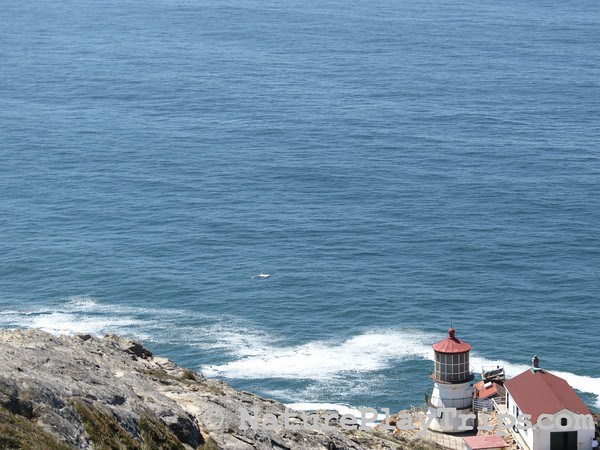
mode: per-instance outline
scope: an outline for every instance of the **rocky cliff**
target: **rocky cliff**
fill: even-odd
[[[154,356],[138,343],[112,335],[96,338],[89,335],[56,336],[37,330],[0,330],[0,448],[55,449],[292,449],[302,450],[431,448],[425,443],[395,440],[392,436],[357,430],[343,430],[333,418],[330,429],[302,428],[300,419],[286,418],[285,405],[245,392],[238,391],[218,380],[206,379],[200,374],[178,367],[167,359]],[[259,426],[241,420],[241,411],[248,411]]]

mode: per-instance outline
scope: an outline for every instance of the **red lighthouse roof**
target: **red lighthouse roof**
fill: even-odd
[[[435,352],[444,353],[462,353],[467,352],[471,350],[471,345],[455,337],[455,331],[453,327],[448,330],[448,337],[445,339],[433,345],[432,347]]]

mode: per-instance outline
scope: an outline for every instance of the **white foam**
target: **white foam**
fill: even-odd
[[[600,408],[600,378],[595,378],[587,376],[583,376],[571,373],[558,371],[552,371],[552,373],[564,379],[574,388],[582,392],[594,394],[596,397],[596,401],[595,406]]]
[[[260,273],[251,277],[254,279],[257,278],[261,278],[261,279],[265,278],[269,278],[271,275],[267,273]]]
[[[28,310],[12,311],[3,311],[0,321],[0,326],[23,327],[35,327],[54,334],[72,334],[84,332],[99,335],[106,333],[116,333],[148,342],[153,342],[183,345],[208,351],[213,351],[240,356],[257,354],[266,335],[259,330],[251,329],[238,319],[210,316],[199,312],[181,309],[171,309],[116,305],[102,302],[89,296],[74,296],[57,305],[47,306],[35,306]]]
[[[592,394],[596,396],[596,402],[595,406],[600,407],[600,378],[595,378],[562,371],[555,371],[550,368],[546,369],[553,374],[566,380],[570,386],[582,392]],[[470,360],[472,365],[477,370],[484,366],[497,366],[504,367],[507,377],[513,377],[527,370],[531,366],[520,364],[514,364],[500,360],[491,360],[476,356],[471,356]]]
[[[373,372],[388,367],[392,361],[410,359],[421,359],[429,357],[430,349],[423,342],[424,334],[406,330],[363,334],[341,342],[316,341],[296,346],[282,347],[264,345],[254,348],[255,355],[248,356],[220,365],[207,366],[201,369],[209,376],[222,376],[230,378],[276,378],[326,380],[348,372]]]
[[[3,316],[2,324],[12,326],[37,328],[55,334],[63,334],[88,333],[96,335],[101,335],[105,333],[119,333],[127,335],[136,335],[136,337],[141,338],[135,330],[141,331],[146,322],[134,318],[138,311],[133,308],[124,307],[101,303],[91,297],[85,296],[75,296],[67,299],[66,303],[53,307],[46,307],[33,308],[28,311],[9,311]]]
[[[336,379],[340,380],[346,373],[355,376],[388,368],[399,361],[405,360],[424,359],[433,360],[431,344],[436,338],[429,334],[416,330],[390,330],[386,332],[373,332],[362,334],[341,342],[323,341],[315,341],[295,346],[286,346],[269,345],[267,337],[246,336],[244,342],[238,339],[230,350],[237,358],[225,364],[204,366],[201,370],[208,376],[217,376],[240,379],[260,379],[264,378],[310,380],[328,384]],[[573,387],[581,392],[594,394],[597,398],[596,406],[600,406],[600,379],[566,372],[553,371],[549,368],[552,373],[565,379]],[[487,359],[474,353],[471,357],[471,364],[477,372],[484,366],[502,366],[508,377],[513,377],[526,370],[529,366],[521,364],[514,364],[507,361]],[[318,405],[318,403],[307,403],[306,405]],[[303,405],[301,401],[294,405]],[[224,342],[229,339],[224,335]],[[376,388],[371,384],[370,389]]]
[[[480,372],[482,367],[494,367],[499,366],[504,368],[507,377],[513,377],[526,370],[529,366],[521,364],[513,364],[509,362],[501,360],[496,360],[488,359],[481,357],[476,354],[472,354],[470,357],[470,364],[474,369],[476,373]]]
[[[363,388],[372,393],[377,387],[377,380],[361,383],[362,375],[392,367],[402,360],[433,359],[431,345],[439,336],[412,329],[376,331],[364,333],[342,341],[314,341],[296,345],[283,345],[281,341],[240,319],[209,316],[187,310],[155,309],[112,305],[87,296],[76,296],[59,306],[34,308],[27,311],[3,311],[0,323],[4,326],[34,327],[56,334],[71,334],[83,332],[99,335],[109,332],[117,333],[150,342],[180,344],[210,352],[217,351],[232,360],[223,364],[205,366],[200,369],[208,376],[243,379],[256,379],[269,378],[317,381],[314,396],[309,391],[299,398],[293,398],[299,403],[310,398],[319,401],[323,386],[342,386],[345,391],[357,392]],[[567,372],[554,371],[548,370],[563,378],[576,389],[596,396],[596,406],[600,408],[600,379]],[[470,363],[478,371],[483,366],[503,366],[509,378],[527,370],[528,365],[514,364],[507,361],[487,359],[473,352]],[[352,383],[344,383],[347,378]]]
[[[189,336],[191,340],[190,344],[195,347],[207,350],[217,350],[235,357],[250,357],[263,354],[267,351],[275,340],[259,330],[241,324],[236,324],[234,320],[227,323],[206,324],[201,327],[196,327],[190,330]]]
[[[99,305],[96,300],[91,297],[87,296],[73,296],[68,298],[68,304],[72,307],[78,309],[93,309],[98,307]]]
[[[66,313],[54,312],[54,313],[30,316],[28,321],[24,321],[25,326],[36,328],[55,334],[71,334],[84,332],[99,335],[107,332],[111,332],[138,324],[139,322],[133,319],[129,318],[90,317]]]

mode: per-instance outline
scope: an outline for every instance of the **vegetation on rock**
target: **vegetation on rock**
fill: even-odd
[[[27,418],[11,413],[0,405],[0,449],[47,450],[71,450],[71,447],[59,442],[52,436]]]
[[[147,414],[148,415],[142,415],[138,427],[143,443],[143,448],[149,450],[153,449],[172,450],[185,450],[185,448],[182,444],[163,422]]]
[[[85,429],[91,441],[97,450],[126,450],[131,449],[133,450],[142,448],[138,442],[128,433],[123,429],[113,417],[97,408],[85,405],[77,401],[73,401],[72,404],[81,419]]]

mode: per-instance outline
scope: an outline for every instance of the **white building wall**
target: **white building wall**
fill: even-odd
[[[529,432],[525,433],[525,430],[521,431],[521,435],[525,437],[525,441],[529,447],[533,450],[536,446],[536,435],[535,430],[532,426],[529,430]],[[519,415],[524,413],[518,407],[516,404],[517,414],[514,416],[518,418]],[[549,450],[549,447],[547,447],[546,450]],[[514,401],[513,399],[513,403],[515,403]]]
[[[432,400],[434,406],[445,407],[455,407],[464,406],[465,403],[470,407],[472,404],[473,394],[474,390],[472,381],[458,384],[452,384],[434,383],[432,394]],[[446,402],[442,402],[436,399],[442,399]],[[463,403],[463,399],[467,400]]]
[[[472,414],[473,382],[469,382],[458,384],[451,384],[435,383],[432,392],[431,401],[433,406],[430,406],[428,412],[433,419],[429,427],[431,430],[447,432],[462,432],[459,428],[464,423],[461,414]],[[440,408],[457,408],[456,417],[451,417],[446,412],[446,417],[436,418]],[[466,426],[473,428],[475,424],[474,419],[470,419],[466,421]],[[465,405],[467,408],[457,409]],[[449,426],[444,427],[445,423]]]
[[[532,428],[529,428],[525,433],[525,441],[527,445],[530,449],[533,449],[536,438],[535,436],[536,430]]]
[[[550,449],[551,437],[551,432],[577,431],[577,436],[578,450],[591,450],[592,446],[592,439],[595,433],[595,429],[593,427],[588,427],[584,416],[576,414],[568,410],[564,409],[553,415],[551,422],[547,420],[546,424],[553,424],[552,429],[546,430],[537,429],[537,446],[531,450],[543,450]],[[576,419],[577,423],[569,424],[569,428],[561,428],[560,423],[560,419],[562,414],[577,418]]]
[[[549,450],[551,441],[551,432],[577,431],[578,450],[591,450],[592,446],[592,439],[595,433],[593,426],[588,427],[589,424],[585,421],[585,416],[576,415],[570,411],[565,409],[552,415],[552,419],[546,419],[543,425],[550,429],[546,430],[540,429],[537,424],[527,431],[523,430],[516,430],[528,446],[530,450]],[[517,418],[522,412],[508,391],[507,398],[508,405],[507,412],[514,417]],[[577,421],[566,429],[560,427],[560,419],[562,414],[570,415],[571,417],[575,416]]]
[[[507,431],[517,432],[526,443],[530,450],[535,450],[534,447],[536,439],[535,434],[533,429],[528,431],[517,428],[516,430],[512,429]],[[508,391],[507,392],[507,413],[516,420],[522,412]]]

